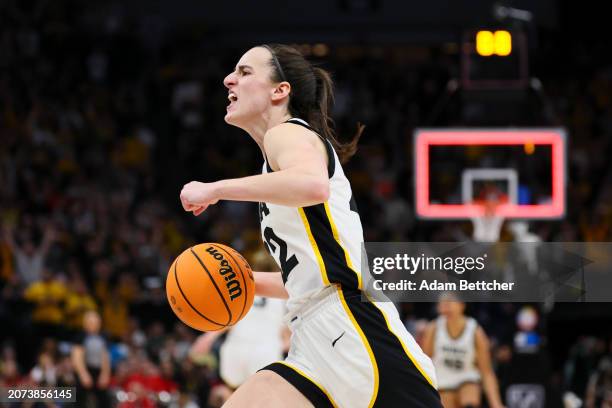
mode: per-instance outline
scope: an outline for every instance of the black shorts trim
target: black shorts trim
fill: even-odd
[[[278,362],[274,362],[258,371],[269,370],[274,372],[282,377],[292,385],[310,401],[315,408],[335,408],[335,406],[323,390],[316,384],[306,377],[304,376],[288,365]]]
[[[442,408],[440,397],[438,392],[421,373],[406,353],[398,337],[390,331],[382,311],[369,301],[361,301],[360,296],[347,291],[345,298],[346,303],[369,343],[378,367],[379,380],[378,391],[374,407]]]

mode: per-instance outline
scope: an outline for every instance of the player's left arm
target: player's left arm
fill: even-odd
[[[484,331],[480,326],[478,326],[475,333],[476,355],[477,364],[482,377],[483,388],[491,408],[503,408],[504,406],[501,400],[498,382],[492,367],[489,340]]]
[[[424,353],[428,355],[431,358],[433,358],[434,347],[434,343],[436,327],[436,321],[434,320],[428,324],[423,334],[421,341],[421,347]]]
[[[290,124],[282,124],[269,130],[264,137],[264,148],[270,166],[277,171],[264,174],[234,179],[228,179],[210,183],[192,181],[183,187],[180,196],[184,209],[199,215],[210,205],[222,200],[262,202],[294,207],[303,207],[325,202],[329,196],[329,180],[325,155],[317,145],[321,143],[318,136],[306,129]]]
[[[282,279],[281,272],[273,272],[253,271],[255,283],[255,295],[265,297],[283,299],[288,299],[289,296]]]
[[[110,355],[107,349],[105,347],[102,352],[102,361],[100,373],[98,379],[98,387],[103,389],[107,388],[110,382],[111,376],[111,366]]]

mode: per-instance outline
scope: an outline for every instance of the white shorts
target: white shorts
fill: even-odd
[[[479,372],[475,370],[453,373],[448,373],[444,370],[438,370],[439,373],[438,378],[438,385],[440,391],[454,391],[459,389],[462,385],[467,384],[480,384],[481,380]]]
[[[280,345],[276,347],[271,347],[268,345],[255,345],[252,343],[239,343],[234,342],[223,344],[220,349],[220,377],[229,387],[236,388],[246,381],[246,379],[267,365],[282,358]]]
[[[291,346],[288,357],[283,361],[272,364],[264,369],[276,372],[297,388],[316,407],[345,407],[350,408],[371,407],[442,407],[436,387],[436,380],[432,362],[422,351],[403,325],[393,304],[362,301],[360,292],[345,293],[335,285],[325,289],[290,319],[289,326],[292,331]]]

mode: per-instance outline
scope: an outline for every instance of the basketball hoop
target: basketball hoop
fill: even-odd
[[[473,241],[487,243],[498,242],[505,217],[501,215],[498,209],[509,204],[518,204],[518,176],[516,170],[509,168],[479,168],[477,169],[466,169],[462,174],[462,197],[464,203],[476,207],[474,215],[470,218],[473,224]]]
[[[475,217],[471,218],[474,227],[473,230],[473,240],[476,242],[481,242],[490,243],[499,241],[502,226],[504,222],[504,217],[499,215],[496,210],[497,208],[503,201],[502,195],[490,194],[483,201],[479,200],[476,200],[472,203],[484,206],[484,215],[480,217]]]

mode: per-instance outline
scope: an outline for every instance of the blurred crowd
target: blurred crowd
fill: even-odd
[[[178,194],[182,185],[193,179],[209,181],[258,173],[263,158],[246,134],[223,123],[227,94],[221,83],[244,49],[223,49],[205,41],[197,30],[165,28],[121,14],[120,9],[92,7],[67,1],[10,1],[0,4],[0,323],[0,385],[74,385],[98,406],[108,406],[110,399],[121,407],[177,406],[218,406],[214,391],[219,383],[214,355],[194,360],[187,355],[196,333],[176,321],[165,301],[164,279],[172,259],[191,244],[205,241],[227,243],[251,258],[261,250],[255,205],[222,201],[197,219],[181,210]],[[351,135],[358,120],[368,125],[358,154],[347,166],[368,241],[453,240],[465,235],[470,224],[417,222],[412,209],[412,131],[419,125],[462,125],[461,116],[443,115],[434,123],[427,122],[449,79],[458,76],[458,59],[439,50],[416,56],[378,48],[370,50],[350,49],[324,56],[324,65],[334,73],[337,88],[334,115],[340,135]],[[567,218],[559,222],[540,222],[532,226],[543,241],[607,241],[612,240],[612,68],[596,66],[580,77],[540,75],[556,116],[551,126],[566,126],[570,136]],[[604,351],[583,354],[585,339],[578,339],[569,359],[564,384],[582,398],[588,390],[610,383],[610,359]],[[483,323],[494,339],[505,335],[491,316]],[[500,316],[513,316],[514,310],[504,310]],[[431,318],[431,307],[419,316]],[[569,380],[580,370],[581,380]]]

